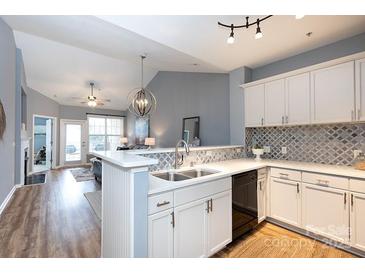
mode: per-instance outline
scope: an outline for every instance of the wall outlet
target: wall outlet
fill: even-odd
[[[362,150],[353,150],[353,156],[355,160],[358,156],[358,155],[362,153]]]
[[[264,152],[266,153],[270,153],[271,151],[271,147],[269,146],[263,146]]]
[[[287,154],[287,147],[282,147],[281,150],[282,155],[283,154]]]

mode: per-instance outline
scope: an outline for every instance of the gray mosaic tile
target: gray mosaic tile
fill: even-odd
[[[338,165],[351,165],[353,161],[353,150],[358,149],[365,151],[365,123],[360,123],[356,124],[309,125],[286,127],[246,128],[245,143],[247,157],[253,157],[251,149],[254,144],[267,145],[271,147],[271,152],[263,154],[263,158],[309,162]],[[281,154],[281,148],[287,146],[287,154]]]

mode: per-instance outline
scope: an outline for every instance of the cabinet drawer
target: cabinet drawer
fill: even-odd
[[[349,179],[347,178],[329,175],[317,174],[318,173],[303,172],[302,174],[302,178],[303,182],[319,185],[319,186],[330,187],[341,189],[348,190],[349,186]]]
[[[283,169],[279,168],[271,168],[271,176],[274,177],[282,179],[286,179],[296,181],[301,181],[301,172],[296,170]]]
[[[257,173],[258,179],[264,179],[267,175],[267,170],[266,168],[262,168],[258,170]]]
[[[189,202],[204,198],[205,197],[221,192],[228,190],[232,188],[232,181],[231,177],[220,179],[204,183],[194,186],[187,187],[183,189],[174,192],[174,205],[175,207]]]
[[[365,193],[365,180],[355,179],[350,179],[349,183],[350,185],[349,187],[351,191],[360,192]]]
[[[173,207],[173,192],[168,192],[164,193],[149,197],[148,200],[148,214],[150,215]]]

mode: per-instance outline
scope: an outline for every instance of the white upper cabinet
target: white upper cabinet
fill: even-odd
[[[310,73],[305,73],[290,77],[286,78],[286,115],[285,120],[286,124],[310,124]]]
[[[354,61],[349,62],[311,72],[311,87],[312,123],[318,123],[348,122],[355,119],[354,102],[355,104],[354,75]]]
[[[264,124],[270,126],[277,125],[281,125],[285,123],[285,83],[284,79],[280,79],[280,80],[269,82],[265,84],[265,115]]]
[[[365,59],[361,59],[356,61],[356,119],[360,121],[365,121]]]
[[[249,87],[244,89],[245,111],[245,126],[248,127],[260,126],[264,124],[265,108],[264,106],[265,102],[265,89],[263,84],[257,86]]]

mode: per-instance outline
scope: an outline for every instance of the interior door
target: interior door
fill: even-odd
[[[53,136],[53,121],[52,119],[48,119],[47,121],[46,119],[46,167],[47,169],[51,169],[52,168],[53,154],[53,144],[52,140]]]
[[[87,138],[86,129],[87,121],[80,120],[61,120],[61,165],[73,165],[82,164],[86,163],[87,145]]]

